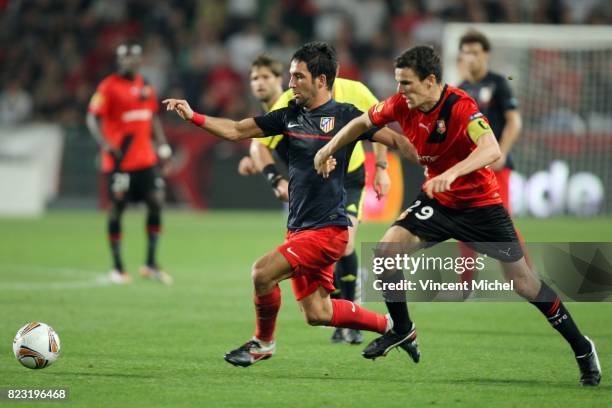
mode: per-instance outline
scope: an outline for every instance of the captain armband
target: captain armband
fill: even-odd
[[[480,117],[469,122],[467,126],[467,132],[472,141],[476,143],[479,138],[483,135],[488,133],[492,133],[492,129],[485,119]]]

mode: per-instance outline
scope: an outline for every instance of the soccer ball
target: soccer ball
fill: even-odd
[[[24,366],[31,369],[40,369],[48,366],[55,362],[59,355],[60,351],[60,341],[58,335],[51,327],[44,323],[36,322],[32,322],[19,329],[13,341],[13,348],[14,354],[18,361]]]

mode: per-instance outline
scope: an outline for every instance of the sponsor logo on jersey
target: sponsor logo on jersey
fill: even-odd
[[[445,121],[442,119],[436,121],[436,129],[437,133],[442,134],[444,134],[445,133],[447,128],[446,127]]]
[[[493,88],[491,87],[482,87],[479,92],[478,99],[480,104],[488,105],[491,100],[493,93]]]
[[[135,109],[137,110],[132,110],[124,112],[121,116],[121,119],[123,122],[142,121],[150,120],[153,117],[151,109]]]
[[[418,158],[418,160],[422,163],[426,164],[435,162],[438,159],[439,155],[433,156],[429,156],[425,155],[423,156],[419,155]]]
[[[335,117],[322,117],[320,120],[320,128],[323,132],[327,133],[333,130],[335,122]]]

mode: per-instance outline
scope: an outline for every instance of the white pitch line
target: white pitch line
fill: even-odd
[[[96,274],[94,277],[84,280],[61,281],[41,282],[0,282],[0,290],[55,290],[78,289],[90,288],[106,286],[111,284],[107,275]],[[68,276],[81,276],[86,271],[61,267],[56,268],[31,265],[1,265],[0,271],[5,272],[16,272],[15,270],[24,270],[48,273],[55,276],[59,275]]]

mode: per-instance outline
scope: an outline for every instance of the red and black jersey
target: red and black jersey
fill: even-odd
[[[123,159],[118,170],[125,171],[135,171],[156,165],[158,159],[152,141],[152,121],[154,114],[158,112],[159,108],[156,95],[152,86],[146,83],[143,77],[138,74],[132,81],[117,74],[112,74],[104,79],[99,85],[90,102],[88,110],[101,118],[102,132],[107,142],[114,148],[125,150]],[[103,151],[102,158],[102,171],[107,172],[113,172],[115,164],[112,156]]]
[[[432,109],[427,112],[423,112],[417,109],[410,109],[404,96],[398,93],[372,107],[369,111],[370,119],[375,126],[380,127],[390,122],[398,121],[405,135],[415,147],[421,164],[426,167],[426,181],[442,173],[467,157],[477,147],[468,134],[468,125],[475,121],[488,128],[488,122],[479,110],[474,100],[463,91],[457,88],[445,85],[440,99]],[[460,177],[454,181],[449,191],[433,194],[442,205],[453,208],[462,208],[477,207],[502,203],[494,173],[490,168],[486,167]]]

